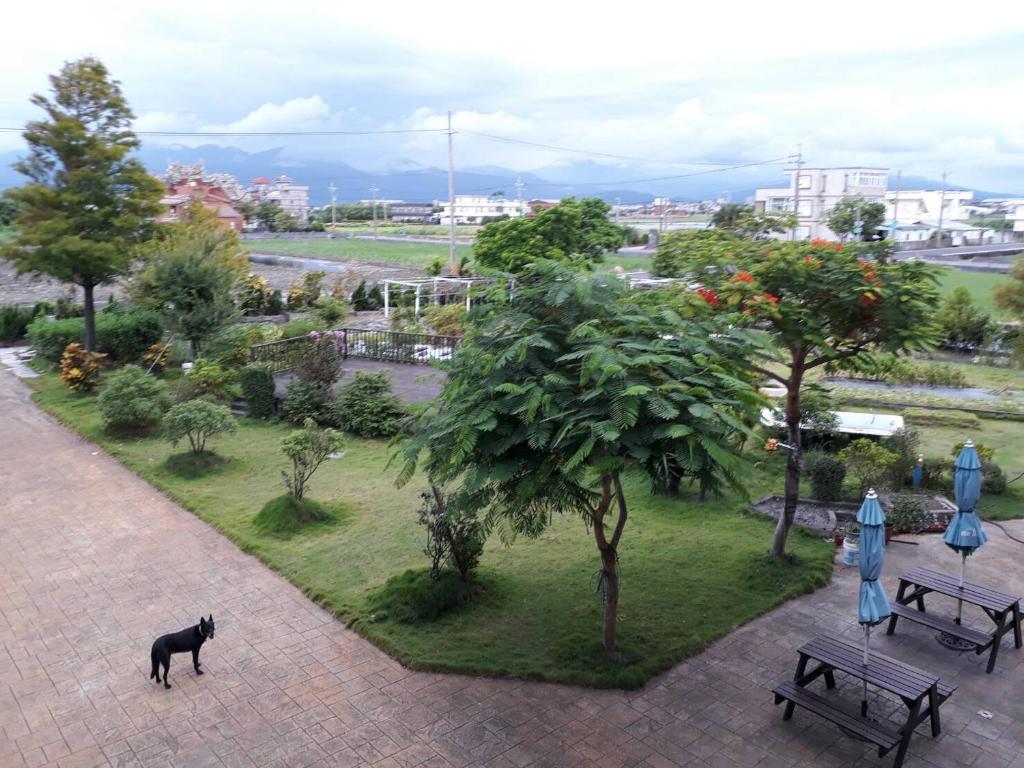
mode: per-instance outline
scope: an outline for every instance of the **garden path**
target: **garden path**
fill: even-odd
[[[831,585],[744,626],[636,692],[600,691],[522,681],[484,679],[409,671],[319,608],[289,583],[101,452],[31,405],[27,388],[6,370],[0,372],[0,766],[367,766],[612,767],[763,768],[889,765],[824,722],[799,712],[789,724],[771,704],[770,688],[793,673],[796,647],[820,631],[860,637],[854,620],[857,577],[853,569],[840,570]],[[919,733],[906,768],[961,766],[1024,768],[1024,701],[1017,693],[1024,678],[1024,653],[1005,649],[995,675],[984,675],[981,658],[946,652],[920,627],[906,627],[894,637],[877,636],[877,648],[939,673],[961,687],[942,710],[944,734],[938,741]],[[184,656],[173,660],[170,692],[149,681],[149,647],[155,636],[190,625],[212,611],[219,631],[203,649],[204,677],[193,675]],[[970,562],[972,578],[1018,594],[1024,591],[1018,548],[993,528],[990,544]],[[919,563],[955,569],[955,558],[933,536],[916,546],[892,544],[886,580]],[[895,710],[897,705],[875,700],[874,711]],[[1024,523],[1011,523],[1013,531],[1024,536]]]

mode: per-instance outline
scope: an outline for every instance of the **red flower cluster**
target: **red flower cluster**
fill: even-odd
[[[810,240],[810,244],[814,247],[821,248],[825,248],[839,252],[843,250],[843,244],[818,238]]]
[[[769,292],[764,293],[762,298],[774,304],[778,304],[780,300],[779,297]]]
[[[822,262],[821,260],[813,256],[809,255],[804,255],[804,261],[813,268],[817,268],[821,266]]]
[[[717,306],[719,304],[719,300],[713,289],[708,289],[701,287],[696,290],[696,294],[704,299],[705,301],[713,306]]]
[[[743,270],[738,272],[735,277],[737,281],[743,282],[749,284],[753,284],[753,277],[747,270]]]

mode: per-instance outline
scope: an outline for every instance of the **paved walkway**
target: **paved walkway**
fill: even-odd
[[[824,630],[859,637],[853,617],[856,575],[843,569],[829,587],[754,621],[637,692],[593,691],[563,686],[410,672],[347,629],[255,559],[29,404],[25,385],[0,372],[0,766],[219,766],[536,767],[753,768],[884,766],[869,749],[805,713],[784,724],[768,693],[773,683],[792,674],[798,644]],[[877,647],[950,678],[961,688],[943,708],[944,735],[936,741],[919,731],[906,767],[1024,768],[1024,697],[1019,696],[1024,653],[1005,649],[995,675],[985,676],[980,658],[945,652],[922,628],[908,627],[894,638],[878,637]],[[172,663],[170,692],[148,681],[150,644],[156,635],[188,626],[212,611],[219,631],[203,650],[205,676],[196,678],[180,655]],[[972,577],[1024,593],[1019,547],[992,529],[992,542],[970,564]],[[954,569],[954,557],[933,536],[919,546],[891,545],[890,574],[924,561]],[[889,702],[873,700],[873,712],[896,708]]]

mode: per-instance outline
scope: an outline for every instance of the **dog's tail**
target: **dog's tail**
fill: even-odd
[[[151,651],[152,670],[150,677],[151,680],[155,678],[159,683],[158,668],[158,657],[157,652],[155,646]]]

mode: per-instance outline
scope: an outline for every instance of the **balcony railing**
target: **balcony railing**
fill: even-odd
[[[450,359],[462,341],[461,337],[346,328],[333,331],[340,334],[339,343],[344,358],[348,357],[406,364],[426,364]],[[312,340],[308,335],[254,345],[251,349],[250,358],[252,362],[268,365],[273,372],[289,370],[295,366]]]

